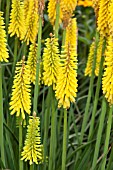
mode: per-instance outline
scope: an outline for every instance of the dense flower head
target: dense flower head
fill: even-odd
[[[55,23],[56,17],[56,7],[57,1],[55,0],[49,0],[48,7],[48,13],[49,19],[52,25],[56,24]],[[62,14],[61,7],[60,10],[60,21],[61,23]]]
[[[28,46],[29,44],[29,42],[34,43],[35,43],[37,37],[38,31],[38,22],[39,18],[38,11],[38,1],[36,0],[28,0],[24,5],[24,9],[25,13],[24,11],[25,15],[24,16],[26,17],[25,22],[26,27],[26,31],[24,39],[25,42],[26,40],[27,44]]]
[[[94,57],[95,45],[95,41],[93,41],[90,47],[88,58],[85,70],[85,76],[87,76],[87,75],[91,76],[92,72],[93,63]],[[95,71],[95,75],[98,76],[99,75],[99,71],[100,65],[102,54],[102,50],[104,39],[104,37],[102,36],[100,36],[99,41],[97,48],[96,63]]]
[[[8,51],[6,47],[6,33],[4,29],[5,28],[4,24],[4,20],[2,16],[3,16],[3,14],[0,10],[0,62],[4,61],[7,62],[8,62],[8,60],[9,56]]]
[[[105,53],[105,59],[104,66],[105,64],[104,72],[102,80],[102,87],[103,93],[105,96],[105,97],[110,104],[113,104],[113,37],[109,36],[111,37],[108,38],[107,45]]]
[[[58,39],[53,36],[51,38],[47,38],[46,40],[46,44],[45,42],[46,47],[44,48],[43,59],[43,78],[44,84],[49,86],[52,85],[53,85],[54,88],[55,85],[57,80],[57,76],[60,62],[59,54],[58,43]]]
[[[85,76],[89,75],[90,76],[91,76],[92,70],[92,68],[94,56],[95,42],[96,41],[93,41],[90,47],[90,50],[89,51],[87,64],[85,70]]]
[[[113,0],[110,1],[109,10],[109,17],[108,21],[109,29],[109,34],[113,36]]]
[[[12,36],[16,34],[20,39],[21,41],[24,37],[25,33],[25,26],[24,13],[24,9],[22,0],[12,0],[12,7],[10,17],[10,21],[8,29],[8,34],[9,32],[10,36]]]
[[[37,44],[35,43],[30,45],[30,49],[27,62],[28,65],[30,70],[30,77],[31,83],[32,81],[35,85],[36,75],[36,71],[37,57]]]
[[[78,1],[77,5],[80,6],[89,7],[87,6],[92,6],[92,0],[78,0]]]
[[[69,23],[67,27],[66,28],[66,35],[65,46],[68,46],[68,44],[71,44],[69,45],[75,49],[75,55],[77,55],[77,33],[78,35],[77,25],[76,18],[70,18],[69,21]]]
[[[99,13],[97,23],[97,27],[101,35],[105,36],[105,37],[109,36],[109,22],[108,24],[109,18],[109,9],[110,1],[108,0],[101,0],[100,3]]]
[[[64,51],[62,51],[61,56],[61,65],[59,69],[58,75],[56,88],[55,95],[58,101],[58,107],[64,106],[62,107],[68,109],[70,106],[70,102],[75,102],[75,99],[77,91],[77,85],[78,87],[77,80],[77,57],[75,55],[75,49],[70,47],[69,43],[68,46],[66,46],[64,47]]]
[[[98,76],[99,75],[99,71],[100,65],[102,54],[102,49],[104,41],[104,37],[102,36],[100,36],[100,37],[97,50],[96,62],[95,75]]]
[[[40,121],[39,117],[31,116],[30,115],[29,124],[27,127],[27,133],[25,143],[25,147],[24,145],[23,150],[21,154],[22,157],[21,160],[29,161],[30,165],[34,163],[38,164],[43,162],[43,145],[41,144],[40,131]]]
[[[11,110],[10,114],[12,115],[16,113],[16,116],[21,116],[23,120],[24,118],[25,120],[25,111],[28,114],[30,114],[31,110],[30,112],[31,106],[31,98],[30,91],[31,93],[30,86],[30,74],[29,70],[30,70],[28,65],[26,65],[24,59],[23,59],[19,62],[17,62],[16,67],[16,69],[13,83],[12,90],[10,105],[10,110]]]
[[[61,0],[61,4],[60,2],[61,6],[61,7],[63,18],[62,17],[63,25],[65,28],[66,28],[69,22],[69,20],[72,16],[73,15],[73,11],[75,10],[77,4],[77,0]]]
[[[92,5],[94,9],[96,17],[96,21],[98,19],[98,15],[100,4],[100,0],[92,0]]]

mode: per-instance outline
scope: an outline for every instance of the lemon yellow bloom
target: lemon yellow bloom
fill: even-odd
[[[4,61],[7,62],[8,62],[9,55],[8,52],[6,45],[7,45],[6,42],[6,33],[4,29],[5,28],[4,24],[4,20],[2,16],[3,16],[3,14],[0,10],[0,62]]]
[[[92,6],[92,0],[78,0],[78,4],[76,5],[80,6],[89,7],[87,6]]]
[[[69,20],[73,14],[73,12],[75,9],[77,5],[77,0],[61,0],[60,5],[61,5],[61,9],[63,17],[62,19],[64,28],[66,28],[69,22]]]
[[[72,18],[74,19],[70,18],[69,21],[69,23],[67,27],[66,28],[66,35],[65,46],[68,46],[68,44],[71,44],[69,45],[75,49],[75,55],[77,55],[77,36],[78,32],[76,18]]]
[[[100,0],[92,0],[92,5],[94,9],[96,17],[96,19],[98,19],[98,15],[100,4]]]
[[[92,68],[94,56],[95,42],[92,42],[91,46],[90,47],[88,58],[87,64],[85,70],[85,76],[87,76],[87,75],[91,76],[92,70]]]
[[[102,50],[104,39],[102,35],[99,40],[97,51],[96,62],[95,75],[98,76],[99,75],[99,71],[100,65],[102,54]]]
[[[113,0],[110,1],[109,10],[109,20],[108,18],[109,31],[110,35],[112,35],[113,37]]]
[[[30,165],[34,163],[38,164],[43,162],[43,145],[41,144],[40,133],[40,121],[39,117],[30,116],[28,128],[27,126],[27,133],[25,142],[22,153],[21,154],[22,157],[21,160],[29,161]]]
[[[110,1],[108,0],[101,0],[100,3],[99,13],[97,23],[97,27],[101,35],[106,37],[109,36],[109,22],[108,24],[109,18],[109,9]]]
[[[48,7],[48,13],[49,19],[52,25],[55,25],[56,15],[56,8],[57,0],[49,0]],[[61,22],[62,16],[62,12],[60,7],[60,24]]]
[[[58,75],[56,88],[55,95],[58,101],[58,107],[64,106],[62,107],[68,109],[70,106],[70,102],[75,102],[75,99],[77,91],[77,85],[78,87],[77,80],[77,57],[75,55],[75,49],[71,48],[70,47],[69,43],[68,46],[64,48],[64,51],[62,51],[61,58],[61,65],[59,69]]]
[[[26,20],[29,10],[29,4],[30,0],[24,0],[24,16],[25,20]]]
[[[28,64],[30,71],[30,77],[31,83],[32,81],[35,85],[36,75],[36,71],[37,57],[37,44],[35,43],[33,44],[31,44],[30,47],[30,51],[29,52],[27,64]]]
[[[35,43],[37,37],[38,31],[38,21],[39,17],[38,10],[38,1],[36,0],[28,0],[27,4],[25,3],[24,9],[25,13],[26,21],[25,19],[26,31],[24,39],[25,42],[26,40],[27,44],[28,46],[29,44],[29,42],[34,43]]]
[[[113,104],[113,38],[111,37],[110,36],[107,42],[107,45],[105,53],[105,67],[103,76],[102,81],[102,87],[103,93],[105,96],[105,97],[110,104]]]
[[[47,38],[46,41],[45,45],[47,46],[44,48],[43,59],[43,80],[45,85],[49,86],[51,85],[55,86],[57,79],[57,75],[59,67],[60,61],[59,54],[58,43],[58,39],[54,37],[50,37],[52,38]]]
[[[31,110],[30,112],[31,106],[31,98],[30,91],[31,93],[30,86],[30,74],[29,70],[30,70],[28,65],[25,65],[25,63],[24,58],[23,60],[17,63],[16,65],[16,69],[13,83],[12,90],[10,105],[11,114],[10,112],[11,116],[12,115],[16,113],[17,118],[19,116],[23,117],[21,118],[24,119],[25,119],[25,113],[30,114]]]
[[[24,12],[23,4],[22,0],[12,0],[12,7],[10,17],[10,21],[8,29],[8,34],[9,32],[10,36],[12,36],[16,34],[20,39],[21,41],[24,37],[25,33],[25,27]]]

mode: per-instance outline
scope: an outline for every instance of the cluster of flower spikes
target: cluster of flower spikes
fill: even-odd
[[[95,41],[93,41],[90,47],[88,58],[87,63],[85,70],[85,76],[89,75],[90,77],[92,73],[92,69],[94,57],[95,45]],[[97,49],[96,61],[95,74],[97,77],[99,75],[99,71],[100,63],[102,55],[102,50],[104,39],[104,38],[105,37],[101,36],[100,37]]]
[[[25,33],[25,25],[24,14],[24,10],[23,1],[21,0],[12,0],[12,8],[10,16],[10,21],[8,29],[8,34],[9,32],[10,36],[12,36],[16,34],[17,37],[21,39],[20,40],[24,39]]]
[[[58,71],[60,63],[59,53],[58,44],[58,39],[56,38],[51,34],[50,33],[51,38],[47,38],[46,40],[46,44],[45,42],[46,47],[44,48],[43,59],[43,80],[44,84],[49,86],[52,85],[53,85],[53,87],[54,89],[56,84],[58,73]]]
[[[73,14],[73,10],[74,11],[77,4],[77,0],[69,0],[71,1],[67,0],[49,0],[48,9],[48,14],[50,21],[52,24],[53,25],[54,25],[56,18],[56,4],[59,3],[60,3],[60,22],[63,21],[64,25],[65,28],[68,24],[68,22],[70,18]]]
[[[6,33],[4,29],[5,28],[4,24],[4,20],[2,16],[3,16],[3,12],[0,11],[0,62],[4,62],[2,61],[8,62],[9,55],[8,52],[6,45],[7,45],[6,42]]]
[[[24,4],[24,12],[25,22],[26,30],[24,40],[25,41],[27,42],[27,45],[29,45],[29,42],[34,43],[35,43],[38,32],[38,22],[39,18],[38,9],[38,1],[36,0],[23,0],[25,1]]]
[[[30,73],[29,69],[30,70],[28,65],[26,65],[25,61],[25,57],[23,57],[23,59],[19,62],[17,62],[16,67],[14,79],[12,89],[12,91],[10,105],[10,110],[11,110],[10,114],[12,115],[16,113],[17,118],[19,116],[23,118],[21,119],[25,119],[25,111],[28,114],[30,114],[31,104],[31,97],[30,93],[31,91],[30,86],[31,88],[30,83]]]
[[[25,142],[22,153],[21,154],[22,157],[21,160],[25,160],[26,162],[28,160],[30,165],[34,163],[38,164],[43,162],[43,145],[41,145],[40,132],[40,118],[35,116],[28,116],[30,117],[29,121],[29,125],[27,127],[27,133]]]
[[[110,36],[107,41],[107,46],[105,52],[105,59],[104,66],[105,64],[104,72],[102,80],[102,87],[103,93],[105,96],[105,97],[110,104],[113,104],[113,37],[111,36]]]
[[[91,6],[92,8],[92,0],[78,0],[77,6],[78,4],[78,6],[82,6],[86,7]]]
[[[77,85],[78,87],[77,80],[77,28],[76,19],[72,18],[74,19],[70,19],[69,24],[66,29],[66,40],[64,48],[63,46],[63,50],[61,53],[61,60],[59,69],[58,74],[57,83],[56,88],[55,95],[58,101],[58,107],[64,106],[63,107],[63,108],[68,109],[70,106],[70,102],[75,102],[75,99],[77,91]]]

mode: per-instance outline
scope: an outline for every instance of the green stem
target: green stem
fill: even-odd
[[[96,166],[98,156],[100,145],[102,133],[104,122],[106,111],[106,101],[103,95],[102,108],[101,114],[100,117],[99,121],[100,119],[99,125],[99,129],[98,130],[96,143],[94,155],[92,166],[91,170],[94,170]]]
[[[22,120],[20,120],[19,127],[19,170],[23,170],[23,161],[21,159],[21,153],[23,144],[22,137]]]
[[[106,160],[107,155],[108,151],[109,142],[110,138],[111,127],[112,123],[112,109],[113,107],[110,107],[108,118],[107,127],[106,131],[106,135],[104,149],[104,154],[103,152],[104,155],[103,160],[101,161],[103,161],[101,166],[101,170],[105,170]]]
[[[49,87],[51,88],[51,96],[52,106],[51,121],[51,135],[50,144],[50,148],[49,163],[49,170],[55,169],[55,162],[56,148],[56,118],[55,103],[54,94],[52,88],[53,87]]]
[[[61,3],[57,2],[56,7],[56,17],[55,28],[54,33],[55,31],[55,38],[58,38],[58,34],[59,24],[60,10],[60,4]]]
[[[89,134],[88,137],[88,141],[91,140],[92,135],[94,127],[95,117],[96,112],[97,108],[98,101],[99,97],[99,93],[101,84],[101,79],[102,75],[103,65],[104,57],[101,57],[100,67],[99,70],[99,74],[97,82],[96,94],[95,95],[94,103],[92,115],[90,126]],[[103,46],[102,55],[105,49],[105,43],[103,43]]]
[[[63,139],[63,146],[62,159],[62,170],[66,170],[66,154],[67,148],[66,150],[67,146],[67,111],[68,110],[64,109],[64,126]]]
[[[37,113],[37,103],[39,92],[39,72],[40,66],[41,52],[41,44],[42,30],[42,18],[43,17],[39,16],[39,24],[38,39],[38,46],[37,55],[37,59],[36,74],[36,79],[35,84],[34,95],[33,110],[34,111]]]
[[[3,100],[2,85],[2,66],[0,62],[0,145],[1,155],[1,159],[5,167],[5,162],[4,147],[4,143],[3,128],[3,116],[4,118],[3,113]]]
[[[92,96],[93,86],[94,78],[95,74],[94,74],[96,63],[97,48],[98,46],[99,35],[97,32],[96,35],[95,46],[94,57],[92,69],[92,75],[91,75],[89,88],[87,101],[85,109],[85,113],[84,114],[82,126],[80,138],[80,142],[82,143],[85,130],[85,129],[87,122],[89,114],[88,115],[89,111],[88,113],[89,110],[91,97]]]
[[[113,146],[111,144],[111,151],[108,164],[107,167],[107,169],[105,170],[110,170],[112,164],[113,158]]]

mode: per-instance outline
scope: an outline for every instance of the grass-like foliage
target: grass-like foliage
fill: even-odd
[[[113,0],[23,0],[0,0],[0,169],[21,170],[109,170],[113,170],[113,134],[112,130],[113,96],[113,11]]]

